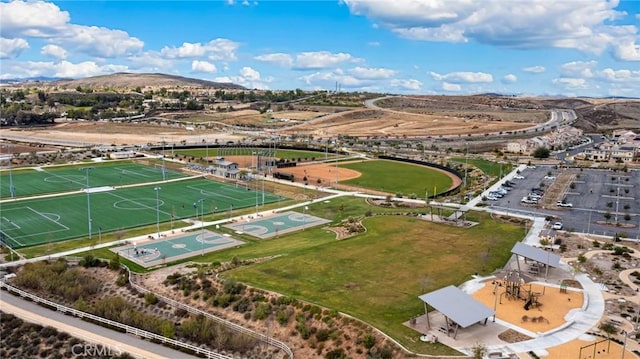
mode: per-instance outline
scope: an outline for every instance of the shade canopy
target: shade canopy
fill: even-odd
[[[452,285],[447,287],[419,296],[421,300],[435,309],[460,326],[465,328],[486,319],[495,314],[495,311],[475,299],[455,286]]]
[[[530,246],[520,242],[517,242],[514,246],[511,252],[514,254],[524,257],[554,268],[559,267],[561,257],[554,253],[538,248]]]

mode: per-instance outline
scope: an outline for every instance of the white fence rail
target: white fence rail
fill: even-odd
[[[24,291],[0,281],[0,287],[37,303],[42,303],[63,313],[70,314],[79,318],[84,318],[110,326],[122,329],[127,333],[143,338],[151,340],[158,341],[171,346],[180,347],[188,350],[196,354],[202,355],[207,358],[216,359],[234,359],[231,357],[227,356],[196,346],[150,332],[91,314],[84,312],[58,304]]]
[[[286,344],[266,335],[254,331],[216,316],[207,312],[187,305],[149,290],[135,283],[134,277],[126,266],[122,265],[127,271],[130,285],[141,293],[150,293],[160,300],[176,308],[182,309],[190,313],[197,315],[201,315],[218,323],[237,333],[256,339],[266,344],[274,347],[286,353],[290,359],[294,358],[293,352]]]

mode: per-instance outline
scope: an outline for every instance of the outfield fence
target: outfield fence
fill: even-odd
[[[44,306],[55,309],[55,310],[64,314],[69,314],[79,318],[99,323],[103,326],[118,328],[128,334],[132,334],[139,337],[153,341],[158,341],[164,344],[185,349],[196,354],[201,355],[207,358],[220,359],[233,359],[233,357],[228,356],[196,346],[182,342],[134,327],[88,313],[77,310],[45,299],[24,291],[5,283],[4,281],[0,280],[0,288],[16,294],[22,297]]]

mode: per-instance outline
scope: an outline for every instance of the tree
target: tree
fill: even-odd
[[[474,359],[480,359],[484,358],[484,355],[487,354],[487,349],[484,345],[480,343],[476,343],[472,348],[472,355]]]
[[[533,157],[539,159],[548,158],[550,155],[550,151],[548,148],[541,146],[537,148],[536,149],[532,154]]]

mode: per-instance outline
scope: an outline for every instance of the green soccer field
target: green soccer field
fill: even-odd
[[[4,170],[0,176],[0,198],[12,198],[11,190],[13,185],[13,197],[23,197],[49,193],[76,191],[87,187],[87,180],[90,187],[111,186],[119,186],[140,183],[161,181],[186,177],[186,175],[176,172],[165,170],[163,175],[163,169],[161,165],[153,167],[127,162],[104,164],[89,164],[81,166],[73,166],[41,168],[37,170],[25,170],[10,172]]]
[[[14,248],[18,248],[88,236],[90,223],[92,236],[97,236],[101,233],[157,223],[157,218],[161,222],[191,218],[215,212],[222,212],[276,202],[286,198],[238,186],[202,179],[189,179],[181,181],[83,194],[78,194],[5,202],[0,213],[0,235],[5,243]]]

